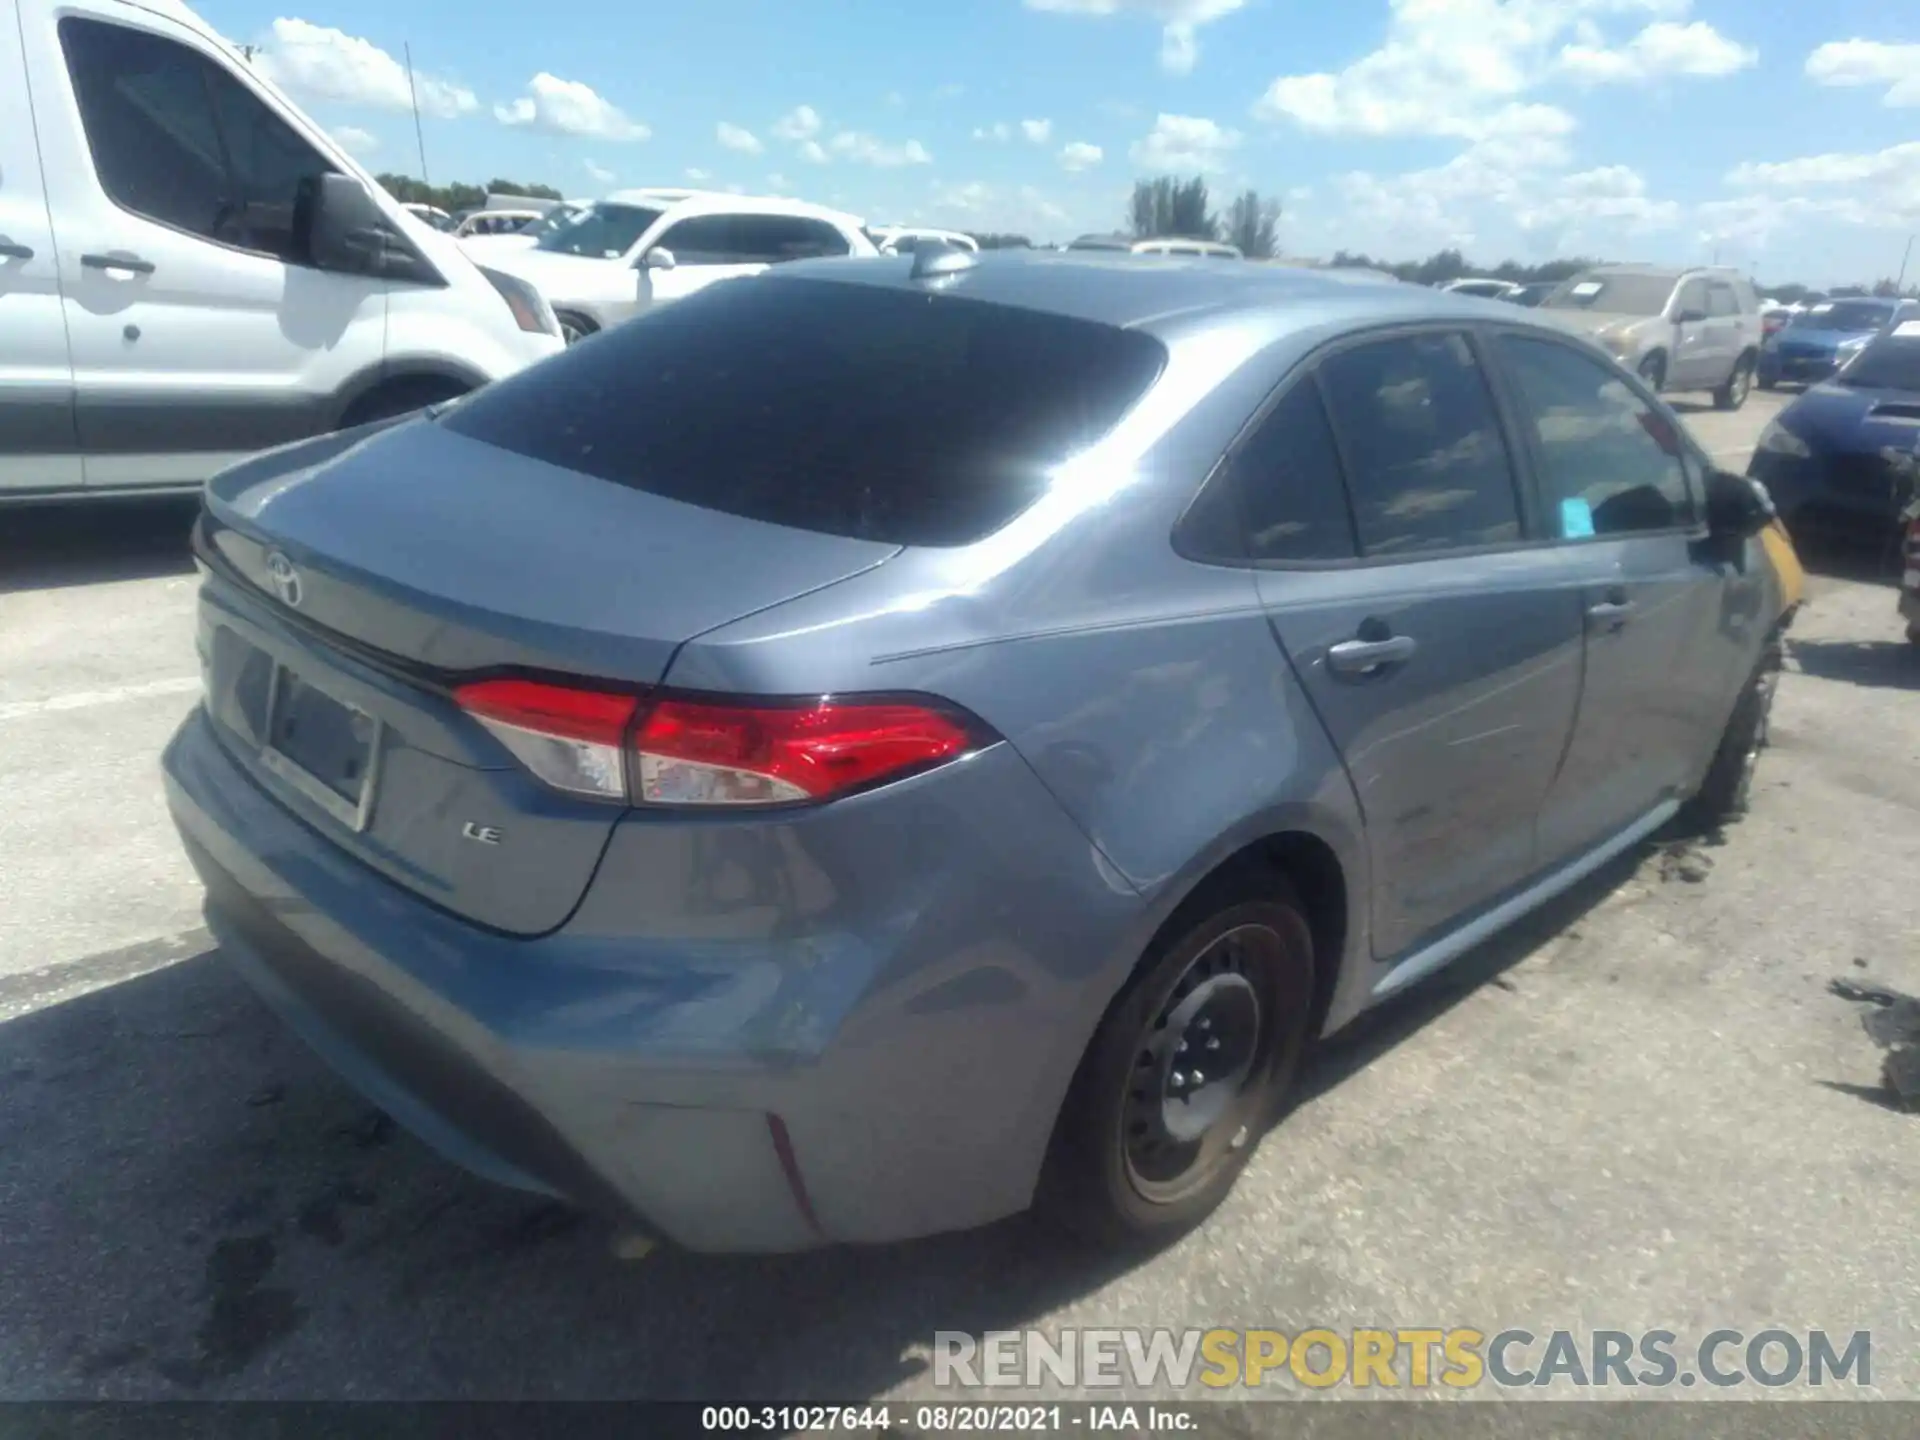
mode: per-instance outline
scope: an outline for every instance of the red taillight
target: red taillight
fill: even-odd
[[[499,679],[471,683],[454,690],[455,702],[483,723],[534,775],[556,788],[591,797],[617,801],[627,798],[622,747],[639,702],[638,697],[516,679]]]
[[[541,780],[572,793],[644,805],[753,806],[819,801],[944,762],[979,747],[985,739],[968,720],[935,706],[900,700],[825,700],[809,705],[775,705],[667,698],[649,703],[632,696],[521,680],[491,680],[456,689],[456,702],[479,720]]]

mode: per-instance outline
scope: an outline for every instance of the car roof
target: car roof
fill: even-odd
[[[817,219],[858,231],[864,222],[858,217],[835,209],[788,197],[756,195],[706,190],[692,190],[661,187],[622,190],[605,197],[611,203],[642,205],[663,210],[677,217],[686,215],[736,212],[781,215]]]
[[[913,262],[902,257],[794,261],[767,273],[773,278],[834,280],[907,291],[937,285],[943,293],[1159,334],[1259,317],[1273,322],[1276,333],[1354,319],[1388,324],[1438,320],[1490,320],[1534,328],[1565,337],[1564,327],[1531,318],[1533,312],[1465,295],[1314,270],[1194,257],[1144,255],[1127,252],[1010,250],[983,252],[965,266],[924,280],[912,279]]]

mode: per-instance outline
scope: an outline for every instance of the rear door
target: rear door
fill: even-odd
[[[1663,801],[1681,798],[1725,717],[1715,713],[1726,687],[1713,638],[1732,617],[1723,611],[1727,579],[1720,566],[1696,555],[1700,513],[1677,420],[1632,386],[1618,369],[1550,336],[1504,332],[1493,339],[1538,476],[1541,514],[1577,581],[1586,639],[1579,717],[1564,762],[1539,819],[1539,848],[1543,865],[1567,858],[1621,831]]]
[[[1694,278],[1682,284],[1669,312],[1674,318],[1672,351],[1667,371],[1667,389],[1695,389],[1719,382],[1711,322],[1708,317],[1709,299],[1707,283],[1703,278]],[[1682,320],[1682,316],[1697,316],[1702,318]]]
[[[54,240],[28,88],[18,12],[0,15],[0,491],[77,489],[83,479],[73,415],[73,377],[64,322]]]
[[[1710,345],[1714,360],[1714,369],[1710,378],[1713,384],[1723,383],[1731,374],[1743,347],[1742,311],[1734,286],[1724,281],[1710,281],[1707,285]]]
[[[1396,959],[1524,881],[1534,867],[1533,827],[1573,722],[1579,679],[1580,617],[1554,551],[1528,545],[1515,468],[1475,346],[1463,332],[1442,330],[1399,333],[1338,348],[1293,383],[1234,461],[1261,598],[1275,632],[1348,767],[1365,819],[1372,862],[1371,923],[1375,958]]]

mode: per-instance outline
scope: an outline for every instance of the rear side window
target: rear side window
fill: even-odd
[[[1378,341],[1337,352],[1319,367],[1327,404],[1344,455],[1362,552],[1369,556],[1396,556],[1513,542],[1521,535],[1514,474],[1485,380],[1464,335],[1449,333]]]
[[[1612,370],[1558,343],[1503,334],[1496,342],[1517,384],[1540,457],[1548,524],[1558,538],[1572,540],[1691,525],[1695,514],[1684,467],[1682,444],[1673,424],[1631,390]]]
[[[679,265],[723,265],[737,263],[734,217],[724,214],[711,214],[691,217],[672,224],[657,244],[671,252]]]
[[[60,33],[96,172],[109,198],[126,210],[208,240],[302,262],[294,240],[294,209],[305,183],[333,170],[324,157],[225,70],[190,48],[150,33],[108,23],[70,17],[60,21]]]
[[[1741,312],[1734,289],[1730,285],[1722,283],[1714,283],[1709,286],[1708,295],[1708,314],[1714,318],[1736,316]]]
[[[1338,455],[1316,383],[1310,379],[1292,386],[1231,459],[1228,481],[1238,502],[1248,558],[1269,561],[1351,560],[1358,553]]]
[[[1136,331],[938,294],[766,275],[716,284],[635,319],[469,397],[440,422],[474,439],[614,483],[738,516],[812,531],[906,545],[946,546],[970,543],[1002,527],[1046,491],[1052,466],[1107,432],[1156,379],[1166,355],[1159,342]]]
[[[743,263],[780,263],[798,259],[848,255],[851,247],[837,229],[818,220],[797,216],[743,214],[733,218],[734,242],[738,259]]]

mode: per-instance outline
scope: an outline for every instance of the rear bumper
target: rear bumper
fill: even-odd
[[[1832,376],[1839,366],[1835,357],[1809,357],[1785,356],[1762,350],[1757,372],[1760,379],[1769,383],[1816,383]]]
[[[1142,942],[1140,897],[1114,879],[1008,746],[966,762],[977,773],[930,793],[961,854],[991,814],[1005,854],[902,889],[883,859],[868,862],[886,884],[866,894],[827,894],[796,840],[786,913],[761,917],[755,938],[662,939],[593,920],[675,882],[655,873],[608,876],[623,862],[618,838],[576,920],[542,939],[512,939],[460,921],[376,874],[289,813],[235,765],[197,710],[169,744],[164,763],[170,809],[207,888],[207,923],[224,951],[264,998],[351,1084],[455,1163],[502,1183],[561,1196],[698,1250],[783,1251],[842,1241],[886,1241],[989,1222],[1029,1204],[1060,1100],[1092,1028]],[[713,922],[712,892],[730,889],[724,823],[706,828],[698,855],[720,872],[692,877]],[[745,914],[766,898],[747,884],[736,905]],[[928,816],[894,804],[910,830]]]

